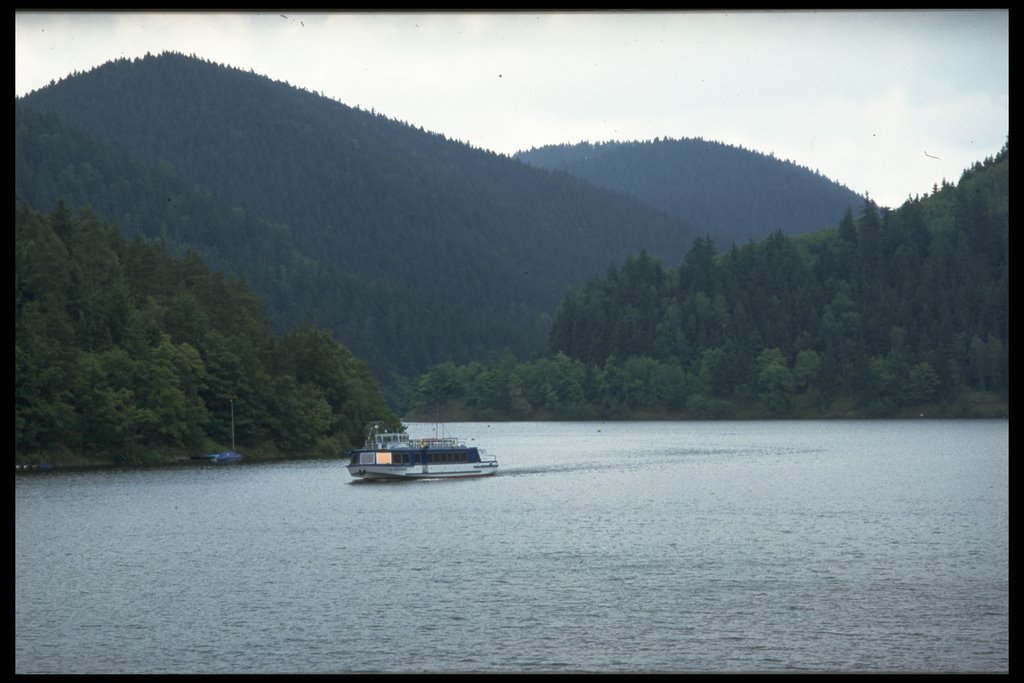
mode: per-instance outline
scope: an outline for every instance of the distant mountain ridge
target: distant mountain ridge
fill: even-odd
[[[760,240],[779,230],[786,234],[800,234],[836,224],[847,207],[859,212],[865,198],[840,184],[797,164],[743,148],[696,138],[627,142],[586,143],[547,146],[517,153],[515,157],[531,165],[565,172],[606,188],[627,193],[654,207],[687,221],[703,234],[709,234],[721,250],[737,244]]]

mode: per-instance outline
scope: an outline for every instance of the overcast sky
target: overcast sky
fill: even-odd
[[[818,171],[885,206],[897,207],[909,196],[925,194],[944,179],[955,183],[964,169],[1000,150],[1008,136],[1008,11],[911,11],[544,13],[293,13],[286,11],[254,13],[16,13],[15,70],[16,97],[114,59],[173,51],[248,70],[505,155],[545,144],[697,137],[768,153]]]

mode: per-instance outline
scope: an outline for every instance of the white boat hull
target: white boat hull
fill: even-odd
[[[459,478],[484,476],[496,474],[498,467],[497,462],[482,462],[478,463],[415,465],[406,466],[386,465],[352,464],[347,467],[351,475],[356,478],[381,480]]]

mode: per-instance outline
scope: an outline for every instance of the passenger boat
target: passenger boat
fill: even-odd
[[[439,437],[411,439],[405,431],[393,432],[381,431],[382,423],[373,423],[368,431],[366,443],[363,448],[351,452],[347,469],[353,477],[368,480],[384,480],[475,477],[495,474],[498,468],[497,457],[487,455],[485,451],[474,446],[467,446],[462,440],[452,437]]]

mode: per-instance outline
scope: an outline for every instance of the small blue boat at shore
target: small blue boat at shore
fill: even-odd
[[[194,456],[189,459],[193,462],[203,462],[221,464],[240,462],[243,458],[242,454],[234,450],[235,446],[235,429],[233,399],[230,403],[231,415],[231,438],[232,446],[231,450],[204,455]]]
[[[243,459],[243,455],[233,450],[198,456],[194,456],[190,459],[194,462],[225,463],[238,462]]]

